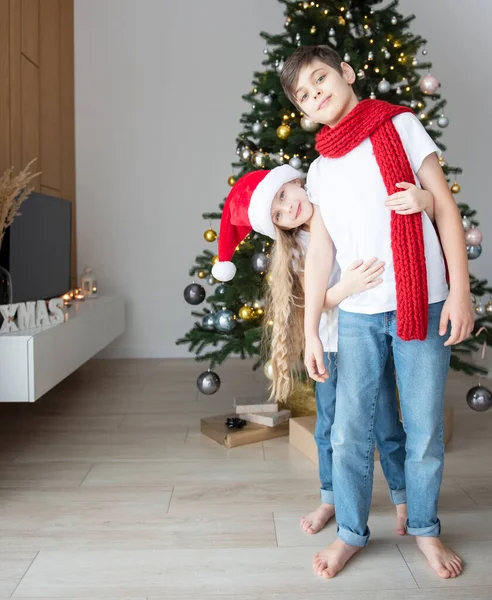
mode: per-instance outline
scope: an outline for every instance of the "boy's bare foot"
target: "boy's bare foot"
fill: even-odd
[[[416,539],[418,547],[423,553],[427,559],[430,566],[441,578],[454,578],[460,575],[463,569],[462,560],[452,551],[441,542],[439,538],[433,537],[425,537],[417,536]]]
[[[408,517],[407,504],[397,504],[396,507],[396,533],[401,536],[406,535],[406,522]]]
[[[332,578],[343,569],[346,564],[362,547],[348,545],[338,538],[337,540],[320,552],[315,555],[313,559],[313,569],[318,575],[327,579]]]
[[[301,517],[300,524],[302,530],[307,533],[312,534],[316,534],[324,528],[328,522],[335,514],[335,505],[323,503],[315,510],[305,516]]]

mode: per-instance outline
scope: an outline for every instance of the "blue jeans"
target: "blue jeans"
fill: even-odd
[[[374,432],[376,442],[380,455],[381,465],[389,487],[391,501],[395,504],[406,503],[404,463],[405,463],[405,432],[400,421],[396,399],[396,385],[393,359],[390,353],[386,364],[379,393],[378,401],[374,407],[376,414]],[[316,396],[317,416],[315,432],[315,439],[318,449],[319,474],[321,485],[320,493],[321,503],[334,504],[334,499],[332,475],[332,455],[331,432],[335,417],[335,410],[337,391],[337,353],[325,353],[325,365],[330,375],[329,379],[324,383],[316,383]]]
[[[393,349],[404,429],[407,434],[405,472],[408,512],[407,531],[411,535],[436,537],[440,536],[440,523],[436,513],[444,463],[444,390],[450,359],[450,347],[444,347],[445,338],[438,333],[443,302],[429,305],[429,323],[427,339],[423,341],[403,341],[396,335],[396,311],[371,315],[340,311],[339,322],[338,380],[335,419],[332,434],[333,456],[333,479],[339,538],[349,545],[366,546],[370,534],[367,524],[372,493],[375,404],[378,397],[389,352]]]

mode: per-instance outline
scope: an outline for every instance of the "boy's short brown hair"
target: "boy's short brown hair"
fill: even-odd
[[[335,50],[326,45],[317,45],[315,46],[303,46],[298,48],[286,61],[281,72],[280,81],[285,94],[292,103],[297,104],[294,94],[296,84],[299,76],[300,70],[313,62],[313,60],[318,59],[337,71],[340,75],[344,74],[341,67],[342,59]]]

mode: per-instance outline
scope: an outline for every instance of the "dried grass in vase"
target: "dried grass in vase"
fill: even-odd
[[[18,211],[20,206],[27,198],[35,187],[28,187],[29,183],[36,177],[40,175],[40,173],[31,174],[30,169],[31,165],[38,159],[32,159],[26,166],[26,167],[15,176],[12,175],[13,171],[13,167],[6,170],[0,177],[0,247],[6,230],[11,225],[16,216],[20,214]]]

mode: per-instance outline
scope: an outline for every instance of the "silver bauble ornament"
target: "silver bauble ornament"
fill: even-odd
[[[419,103],[415,100],[412,100],[410,103],[410,107],[413,109],[417,108],[418,104]]]
[[[264,96],[263,96],[262,100],[265,105],[269,106],[272,104],[273,100],[272,96],[268,94]]]
[[[268,259],[266,255],[262,252],[258,252],[253,255],[251,259],[251,267],[254,272],[258,274],[264,273],[267,269],[268,265]]]
[[[486,308],[482,304],[478,304],[480,305],[475,306],[475,313],[479,316],[484,316],[486,313]]]
[[[208,313],[203,316],[202,321],[202,327],[207,330],[214,330],[215,328],[215,315],[212,313]]]
[[[403,89],[402,91],[401,87],[397,87],[396,90],[396,94],[398,95],[402,95],[403,93]]]
[[[477,412],[484,412],[488,410],[492,407],[492,394],[490,390],[484,386],[478,385],[470,389],[467,394],[466,399],[468,406],[473,410]]]
[[[330,37],[331,37],[335,36],[336,32],[335,32],[334,28],[330,28],[329,32],[328,33]]]
[[[319,124],[304,115],[300,120],[300,124],[303,130],[309,132],[313,132],[317,130],[319,126]]]
[[[258,121],[252,125],[252,132],[257,135],[262,132],[262,126],[260,122]]]
[[[241,150],[240,154],[240,158],[243,162],[247,162],[251,159],[253,152],[249,147],[243,147]]]
[[[352,18],[352,14],[350,10],[347,10],[345,17],[347,20],[351,20]]]
[[[219,376],[214,371],[208,370],[199,375],[197,379],[197,387],[200,392],[205,395],[210,395],[214,394],[219,390],[221,382]]]
[[[295,156],[291,158],[289,162],[289,165],[295,169],[300,169],[302,165],[302,161],[299,157]]]
[[[263,51],[264,54],[267,55],[269,54],[269,51],[268,46],[265,46],[264,50]]]
[[[376,99],[376,96],[374,92],[370,92],[372,93],[370,94],[369,98],[373,100]]]
[[[215,328],[219,331],[226,333],[231,332],[234,328],[236,324],[236,320],[235,316],[233,312],[227,309],[222,309],[215,314]]]
[[[391,57],[391,56],[390,52],[386,51],[385,54],[385,59],[389,60]]]
[[[474,260],[480,257],[481,253],[482,253],[482,247],[481,245],[477,245],[471,246],[472,245],[468,245],[466,246],[468,258],[470,260]]]
[[[347,53],[345,53],[344,58],[343,57],[344,62],[349,63],[350,61],[350,55]]]
[[[378,87],[378,89],[380,93],[387,93],[390,91],[391,87],[390,83],[385,79],[384,78],[379,82]]]
[[[186,302],[192,305],[197,305],[201,303],[206,298],[206,293],[204,287],[196,283],[192,283],[187,286],[184,291],[184,298]]]
[[[223,282],[222,284],[218,285],[216,289],[215,290],[215,296],[218,297],[224,297],[226,292],[226,286]]]
[[[462,222],[464,230],[467,231],[472,227],[472,223],[470,219],[468,217],[464,216],[462,219]]]
[[[427,55],[428,52],[426,48],[423,48],[422,51],[422,53],[424,56]]]
[[[371,50],[368,54],[368,60],[370,61],[374,59],[374,55],[372,51]]]
[[[397,25],[398,21],[396,16],[393,16],[391,20],[391,24],[393,25]]]
[[[438,119],[437,123],[440,128],[446,128],[449,124],[449,119],[443,115],[440,115],[442,116]]]
[[[300,33],[297,33],[295,37],[295,39],[297,42],[300,41],[301,38]]]
[[[416,67],[416,65],[417,67],[419,63],[418,59],[414,58],[412,61],[412,66]]]
[[[487,316],[488,315],[492,315],[492,301],[490,301],[486,304],[485,308]]]
[[[363,69],[359,69],[357,73],[357,77],[360,79],[365,79],[366,75],[364,70]]]
[[[278,65],[276,65],[276,69],[278,73],[281,73],[284,66],[284,61],[279,61]]]
[[[207,282],[209,285],[213,285],[215,284],[217,280],[212,276],[214,275],[210,275],[207,280]]]

